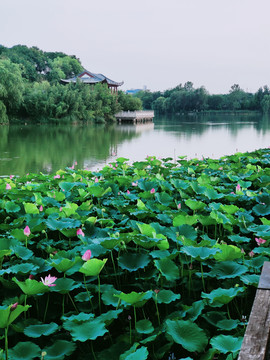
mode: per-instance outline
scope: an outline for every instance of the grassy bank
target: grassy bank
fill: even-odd
[[[0,280],[0,329],[2,337],[0,346],[8,359],[134,359],[138,360],[147,359],[235,359],[239,351],[263,263],[269,259],[270,223],[267,217],[270,213],[269,189],[270,179],[270,150],[264,149],[249,153],[240,153],[219,159],[188,160],[181,158],[174,164],[171,159],[158,160],[154,157],[129,165],[127,159],[121,158],[97,172],[73,169],[60,170],[54,175],[35,174],[0,179],[0,257],[1,261]]]

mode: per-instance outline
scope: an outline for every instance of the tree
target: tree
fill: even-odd
[[[141,99],[135,96],[128,94],[123,93],[125,92],[119,91],[118,96],[118,101],[123,111],[133,111],[142,109],[142,103]]]
[[[11,62],[9,59],[0,60],[0,92],[1,112],[3,117],[6,110],[7,115],[15,113],[20,107],[22,100],[24,86],[20,68],[20,66]]]
[[[55,83],[60,81],[61,79],[65,78],[69,78],[73,77],[77,75],[83,71],[83,68],[78,60],[68,56],[63,56],[65,57],[58,57],[53,60],[49,60],[48,63],[51,70],[47,73],[47,78],[51,83]]]
[[[270,95],[265,95],[262,100],[261,103],[261,107],[264,114],[267,114],[269,112],[270,106]]]

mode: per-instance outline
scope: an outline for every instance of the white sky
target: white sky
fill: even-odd
[[[76,55],[81,61],[83,66],[90,71],[103,74],[116,81],[125,81],[122,89],[141,88],[145,85],[152,91],[171,88],[187,81],[193,81],[195,88],[204,85],[210,93],[227,93],[233,84],[237,83],[246,91],[256,92],[260,86],[270,85],[270,48],[269,44],[270,32],[270,0],[107,0],[0,0],[0,44],[9,47],[19,44],[37,47],[45,51],[61,51],[69,55]]]

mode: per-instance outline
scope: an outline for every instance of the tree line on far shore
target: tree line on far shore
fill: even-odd
[[[211,95],[204,87],[194,88],[193,83],[191,82],[187,82],[183,85],[181,84],[172,89],[167,90],[163,92],[157,91],[158,92],[142,91],[135,94],[136,97],[142,101],[144,109],[151,109],[155,110],[155,113],[164,114],[170,114],[188,112],[199,111],[259,111],[265,114],[269,113],[270,107],[270,90],[268,86],[261,87],[255,94],[246,92],[237,84],[232,85],[228,94],[215,94]]]
[[[34,122],[39,122],[51,120],[58,121],[66,120],[75,121],[89,121],[102,122],[115,120],[114,114],[122,110],[136,110],[142,108],[142,103],[139,98],[135,98],[121,91],[116,95],[111,93],[106,84],[98,84],[93,87],[79,82],[66,85],[61,84],[60,80],[76,76],[84,70],[79,59],[74,56],[69,56],[61,52],[44,52],[36,47],[29,48],[23,45],[18,45],[8,48],[0,45],[0,123],[7,123],[11,120],[16,119],[28,119]]]
[[[75,55],[69,56],[61,52],[44,52],[36,47],[29,48],[23,45],[17,45],[10,48],[0,45],[0,123],[6,123],[14,119],[27,119],[34,122],[67,120],[74,121],[90,121],[101,122],[114,121],[116,112],[123,110],[153,109],[156,114],[173,114],[189,112],[214,111],[259,111],[265,114],[270,112],[270,90],[268,86],[260,87],[256,93],[245,92],[237,83],[233,85],[228,94],[210,94],[204,87],[194,88],[192,81],[163,92],[140,91],[133,96],[120,91],[117,96],[111,93],[106,84],[98,84],[93,87],[80,82],[63,85],[59,80],[74,77],[84,70],[79,59]]]

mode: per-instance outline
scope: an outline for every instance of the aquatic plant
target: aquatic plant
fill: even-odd
[[[270,212],[269,188],[270,180],[270,149],[263,149],[250,153],[240,153],[219,159],[188,160],[182,157],[175,162],[169,158],[160,160],[152,156],[143,161],[128,164],[128,159],[121,158],[97,172],[68,168],[51,175],[37,174],[0,179],[0,337],[0,346],[6,359],[89,359],[89,352],[93,359],[201,359],[235,359],[238,354],[264,261],[269,259],[270,230],[268,216]]]

